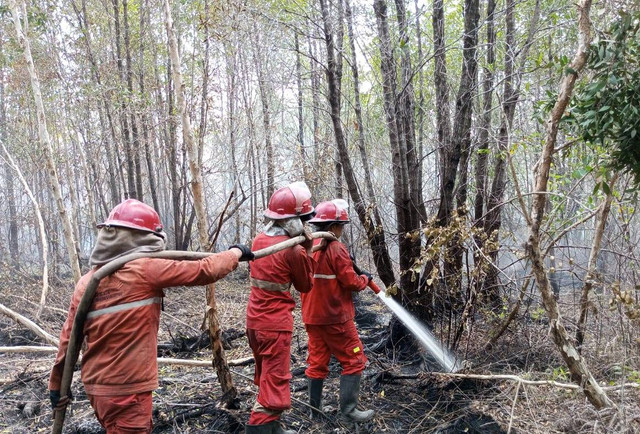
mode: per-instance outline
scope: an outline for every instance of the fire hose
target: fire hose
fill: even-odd
[[[179,260],[199,260],[213,255],[213,253],[203,252],[163,251],[152,253],[134,253],[120,257],[104,265],[93,274],[78,305],[68,343],[60,388],[60,396],[65,397],[69,394],[75,366],[78,360],[83,336],[84,324],[95,294],[101,280],[118,270],[131,261],[143,258],[155,258]],[[253,252],[256,259],[262,258],[302,243],[307,239],[303,234],[277,244]],[[66,412],[66,408],[55,411],[54,423],[52,427],[52,434],[61,434]],[[335,240],[335,235],[329,232],[313,232],[312,238],[317,239],[322,238]]]
[[[381,288],[372,280],[374,279],[370,279],[368,283],[369,288],[372,289],[375,294],[379,294],[381,292]],[[358,274],[361,275],[363,274],[363,271],[359,268],[355,262],[354,258],[352,256],[352,262],[354,271]]]

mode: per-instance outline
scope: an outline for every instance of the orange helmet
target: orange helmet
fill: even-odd
[[[316,206],[316,216],[309,221],[309,223],[340,223],[345,224],[350,222],[348,215],[348,205],[346,201],[342,199],[335,199],[331,201],[322,202]]]
[[[122,227],[150,232],[157,234],[161,233],[163,229],[158,213],[151,207],[135,199],[127,199],[112,209],[106,221],[96,226],[99,228],[110,226]]]
[[[311,214],[314,210],[311,201],[311,194],[307,185],[303,182],[294,182],[285,187],[280,188],[273,193],[269,201],[268,208],[264,213],[265,217],[276,220],[285,219],[295,217],[303,217]]]

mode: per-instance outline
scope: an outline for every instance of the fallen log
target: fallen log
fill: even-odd
[[[35,346],[5,346],[0,348],[0,353],[33,353],[56,354],[59,348],[50,346],[45,347]],[[211,360],[202,360],[182,359],[158,357],[157,360],[159,366],[167,366],[171,365],[180,366],[211,367]],[[227,361],[230,366],[243,366],[254,362],[254,358],[251,356]]]
[[[32,321],[20,314],[8,308],[0,303],[0,313],[2,313],[13,319],[20,324],[24,326],[46,341],[48,343],[57,347],[59,343],[58,339],[48,333]]]

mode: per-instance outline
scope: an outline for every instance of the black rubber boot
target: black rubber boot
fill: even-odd
[[[318,379],[308,378],[308,384],[309,404],[316,409],[311,409],[311,419],[319,419],[322,415],[322,403],[323,379]]]
[[[278,421],[270,422],[272,423],[268,424],[272,426],[272,431],[270,431],[271,433],[276,434],[296,434],[296,431],[292,430],[288,430],[284,429],[280,423],[279,419]]]
[[[248,425],[250,424],[245,425],[245,434],[271,434],[274,432],[273,429],[273,422],[270,422],[270,423],[258,425]]]
[[[373,410],[360,411],[357,408],[360,389],[361,375],[342,375],[340,379],[340,410],[343,417],[349,421],[354,422],[364,422],[370,420],[374,414]]]

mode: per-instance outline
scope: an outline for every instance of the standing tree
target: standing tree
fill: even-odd
[[[178,50],[177,38],[175,33],[169,0],[164,0],[165,21],[168,39],[177,102],[181,117],[184,144],[186,148],[189,161],[189,166],[192,178],[191,187],[197,221],[197,227],[201,249],[207,252],[209,245],[207,216],[203,194],[203,180],[197,152],[195,145],[185,97],[185,90],[180,67],[180,56]],[[222,399],[227,405],[232,403],[235,399],[237,394],[226,359],[221,339],[221,334],[215,298],[215,286],[211,283],[207,288],[207,316],[209,324],[209,331],[213,355],[213,364],[224,395]]]
[[[79,248],[73,234],[73,230],[62,195],[54,154],[47,127],[46,116],[40,87],[40,83],[32,57],[30,43],[27,37],[28,25],[26,6],[22,0],[11,0],[10,4],[15,28],[19,43],[23,51],[31,83],[32,92],[36,106],[38,133],[43,150],[48,174],[47,180],[55,200],[57,209],[61,222],[71,269],[73,274],[74,281],[77,282],[81,276],[79,260]]]
[[[544,215],[551,162],[557,137],[560,121],[570,100],[578,74],[586,64],[591,36],[591,26],[589,15],[592,0],[581,0],[578,6],[579,16],[578,20],[579,40],[577,51],[570,65],[566,68],[557,99],[546,123],[545,140],[536,173],[527,249],[532,268],[549,320],[550,332],[558,349],[569,369],[573,381],[582,387],[587,398],[596,408],[610,407],[614,405],[590,372],[584,359],[576,349],[564,326],[558,305],[550,286],[549,280],[543,262],[540,244],[541,239],[540,228]]]

